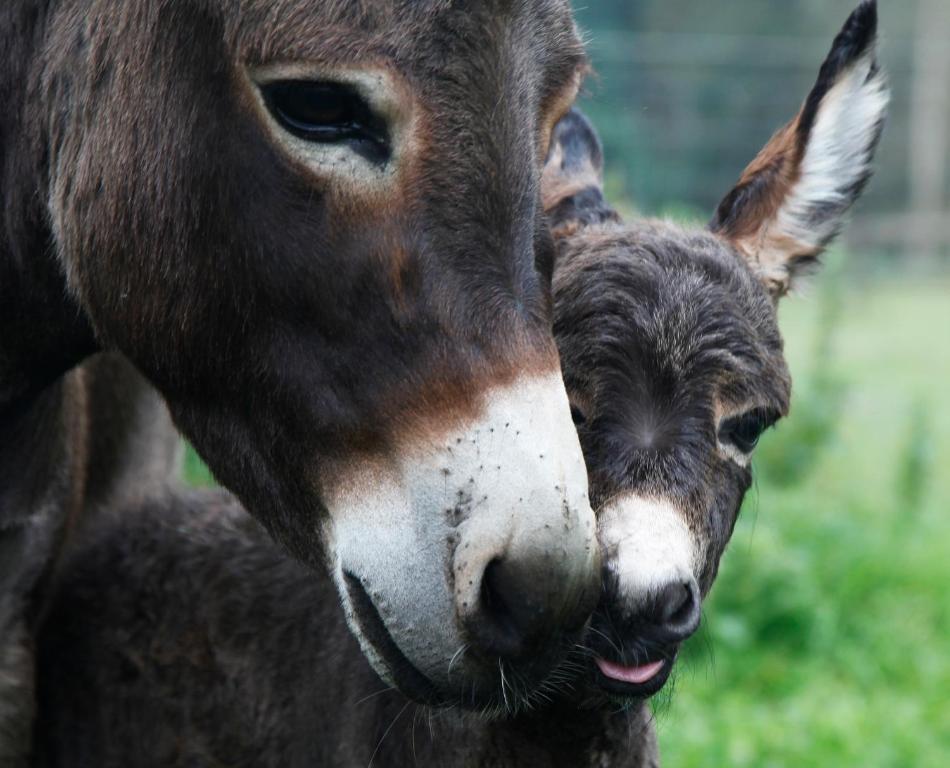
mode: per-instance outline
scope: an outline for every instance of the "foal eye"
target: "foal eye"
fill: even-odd
[[[734,446],[741,454],[750,454],[756,447],[762,434],[779,420],[779,413],[770,409],[758,408],[737,416],[726,419],[721,423],[718,435],[721,444]]]
[[[288,132],[304,141],[321,144],[345,144],[372,162],[382,164],[390,159],[390,141],[385,120],[374,112],[369,103],[351,86],[342,83],[294,80],[280,80],[261,85],[261,89],[266,105],[277,122]]]

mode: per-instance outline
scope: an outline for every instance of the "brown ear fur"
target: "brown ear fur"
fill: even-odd
[[[770,226],[777,219],[781,207],[800,178],[804,147],[799,139],[800,116],[777,132],[756,158],[745,170],[736,186],[720,204],[712,228],[733,243],[747,259],[761,268],[761,276],[772,295],[783,296],[789,288],[788,270],[780,269],[774,274],[764,262],[763,254],[781,254],[786,261],[815,259],[820,251],[783,235]]]
[[[864,0],[848,19],[822,67],[817,82],[797,117],[771,139],[719,206],[709,228],[730,241],[758,270],[763,281],[777,299],[788,292],[796,276],[814,264],[843,226],[844,216],[861,194],[871,174],[871,162],[882,131],[888,96],[884,78],[876,62],[877,12],[876,0]]]

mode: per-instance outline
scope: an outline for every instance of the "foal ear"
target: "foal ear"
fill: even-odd
[[[765,284],[776,298],[785,295],[801,272],[816,264],[819,256],[841,230],[846,214],[861,194],[872,173],[871,162],[882,132],[889,96],[886,80],[877,63],[877,5],[875,0],[866,0],[854,11],[835,40],[814,87],[795,120],[777,133],[743,174],[737,186],[722,200],[709,228],[732,242],[757,270]]]
[[[569,235],[584,226],[618,218],[606,203],[603,195],[603,153],[600,138],[590,121],[578,109],[574,108],[555,125],[541,181],[543,206],[557,238]]]

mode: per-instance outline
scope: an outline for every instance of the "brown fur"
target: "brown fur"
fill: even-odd
[[[798,130],[800,116],[779,131],[775,135],[746,169],[738,181],[737,186],[748,187],[759,182],[755,196],[746,204],[741,217],[731,221],[722,231],[723,235],[735,241],[754,240],[764,225],[773,220],[789,191],[798,180],[804,149]]]

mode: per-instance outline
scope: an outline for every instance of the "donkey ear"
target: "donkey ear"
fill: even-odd
[[[871,163],[883,128],[889,93],[876,57],[877,29],[877,6],[875,0],[864,0],[845,23],[820,71],[818,80],[796,119],[777,133],[743,174],[737,186],[722,200],[709,228],[732,242],[759,271],[762,280],[777,299],[787,293],[797,276],[817,263],[818,257],[841,230],[846,214],[862,192],[872,173]]]
[[[616,219],[617,215],[605,202],[603,194],[603,154],[601,141],[593,124],[575,107],[563,117],[555,127],[541,181],[543,205],[556,237],[565,236],[586,225]]]

